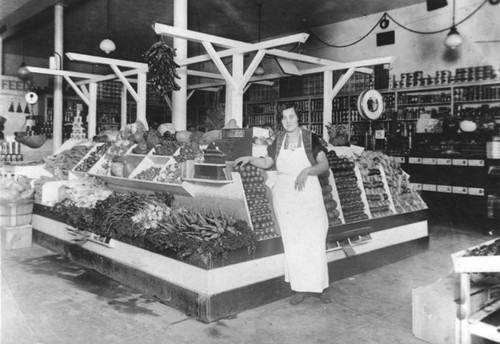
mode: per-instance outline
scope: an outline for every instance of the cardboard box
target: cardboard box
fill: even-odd
[[[0,245],[3,250],[12,250],[31,247],[32,241],[32,225],[22,225],[24,226],[4,227],[0,227],[1,234],[0,237]]]

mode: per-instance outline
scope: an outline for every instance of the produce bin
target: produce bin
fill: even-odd
[[[34,198],[32,197],[28,199],[23,199],[12,201],[6,201],[4,200],[0,201],[0,227],[29,225],[32,219],[33,211]]]

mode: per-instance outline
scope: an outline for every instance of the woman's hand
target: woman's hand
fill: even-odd
[[[302,191],[305,187],[307,179],[309,175],[309,167],[302,170],[297,177],[295,183],[295,190]]]
[[[244,166],[252,161],[252,156],[244,156],[242,157],[236,158],[234,162],[236,166],[240,164],[242,165],[240,166]]]

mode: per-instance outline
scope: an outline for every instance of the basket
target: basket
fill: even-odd
[[[47,138],[45,135],[33,135],[29,136],[24,132],[15,132],[15,141],[16,141],[27,146],[31,148],[38,148],[40,147],[46,142]]]
[[[24,199],[13,201],[0,201],[0,227],[17,226],[21,226],[30,224],[32,219],[34,201],[33,197],[28,199]]]

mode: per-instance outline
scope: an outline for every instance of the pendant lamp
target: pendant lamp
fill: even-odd
[[[25,59],[25,50],[24,37],[22,42],[23,54],[23,59],[21,64],[17,72],[19,78],[24,81],[28,81],[32,79],[33,78],[33,74],[30,72],[26,66]]]
[[[109,25],[110,19],[109,21],[110,15],[110,0],[107,0],[107,8],[106,19],[107,31],[106,38],[100,42],[99,48],[107,54],[108,54],[116,50],[116,46],[114,42],[110,39],[110,34]]]
[[[463,42],[463,41],[455,26],[455,0],[453,0],[453,3],[452,26],[444,42],[444,43],[447,47],[451,49],[455,49],[459,47]]]
[[[257,4],[258,8],[258,42],[260,42],[261,38],[261,14],[262,4]],[[265,74],[265,70],[263,68],[261,64],[260,63],[256,69],[255,68],[254,74],[258,76]]]

